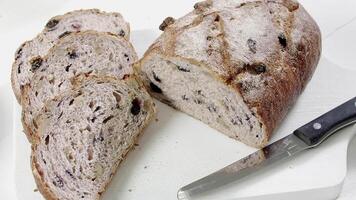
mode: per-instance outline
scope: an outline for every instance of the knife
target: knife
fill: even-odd
[[[293,156],[303,151],[316,147],[335,132],[351,124],[356,123],[356,97],[326,113],[296,130],[291,134],[259,150],[240,160],[235,162],[228,166],[216,172],[194,182],[179,189],[177,196],[178,200],[190,200],[203,194],[248,176],[259,170],[276,162]]]

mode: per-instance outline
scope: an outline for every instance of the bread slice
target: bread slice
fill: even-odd
[[[13,64],[11,78],[13,90],[18,101],[20,104],[21,98],[21,88],[26,84],[30,83],[34,72],[38,70],[39,60],[42,56],[46,55],[49,49],[55,45],[59,40],[59,39],[72,32],[76,32],[88,30],[93,30],[101,32],[109,32],[115,35],[129,39],[130,32],[128,23],[124,21],[123,17],[118,13],[108,13],[102,12],[97,9],[89,9],[87,10],[79,10],[67,13],[63,15],[52,17],[47,23],[43,31],[33,39],[22,44],[15,53],[15,60]]]
[[[48,102],[36,120],[40,137],[34,142],[32,150],[32,169],[39,190],[47,200],[64,200],[83,199],[90,200],[99,199],[115,173],[118,166],[124,159],[126,155],[133,146],[139,135],[147,124],[151,120],[155,110],[153,101],[142,85],[137,82],[133,76],[120,80],[105,77],[101,78],[80,76],[74,79],[74,89],[63,94]]]
[[[70,34],[62,38],[49,52],[46,56],[42,58],[39,66],[37,70],[34,74],[31,82],[24,86],[22,95],[23,117],[23,124],[27,135],[30,141],[36,132],[37,125],[34,120],[46,101],[51,99],[72,87],[71,78],[79,74],[106,75],[115,77],[121,79],[126,75],[132,73],[132,64],[137,60],[137,56],[133,47],[126,39],[109,34],[92,31],[87,31],[83,32]]]
[[[164,32],[147,51],[136,67],[152,95],[164,102],[202,121],[230,137],[254,147],[262,147],[267,144],[272,133],[282,120],[294,102],[301,93],[312,76],[320,58],[321,46],[321,35],[318,26],[301,5],[293,0],[280,0],[246,1],[208,0],[195,4],[194,11],[179,19],[167,18],[160,27]]]

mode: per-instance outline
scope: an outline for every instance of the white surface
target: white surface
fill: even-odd
[[[28,160],[29,148],[21,131],[17,129],[12,136],[10,115],[9,111],[13,103],[9,86],[9,71],[15,50],[21,42],[34,36],[41,28],[50,16],[74,9],[96,7],[106,10],[116,10],[122,12],[125,18],[130,21],[133,30],[156,28],[166,16],[180,16],[190,10],[193,5],[192,1],[165,1],[161,0],[141,1],[136,0],[108,1],[64,1],[50,2],[43,0],[19,1],[1,0],[0,5],[0,41],[1,45],[0,52],[1,57],[0,62],[1,66],[6,66],[0,68],[0,82],[3,86],[0,91],[1,125],[3,131],[0,135],[0,163],[7,163],[0,165],[0,185],[3,199],[16,199],[12,177],[14,173],[13,168],[14,161],[12,139],[15,135],[18,149],[24,152],[20,155],[25,157],[17,167],[16,175],[21,174],[20,178],[17,178],[18,199],[39,199],[38,193],[33,193],[33,181],[30,173]],[[198,133],[194,134],[182,130],[187,127],[202,131],[205,126],[190,119],[190,123],[182,124],[180,134],[174,135],[178,126],[174,123],[187,116],[177,113],[168,112],[172,114],[168,117],[163,113],[165,118],[152,126],[164,126],[159,133],[153,132],[151,127],[140,141],[140,147],[131,154],[120,170],[109,190],[113,194],[120,193],[124,199],[151,199],[145,194],[139,198],[140,189],[150,190],[147,194],[155,195],[156,199],[175,199],[170,195],[166,198],[165,194],[173,194],[180,186],[221,167],[237,159],[252,150],[223,137],[210,129],[202,135],[209,135],[212,144],[207,141],[197,141]],[[345,0],[341,1],[331,0],[303,0],[304,5],[316,19],[321,27],[324,38],[324,54],[331,60],[338,63],[347,60],[349,64],[342,63],[342,68],[356,69],[352,63],[356,58],[346,52],[352,52],[352,46],[336,45],[340,43],[347,44],[352,43],[344,37],[356,29],[341,32],[352,25],[343,26],[356,16],[354,9],[356,5],[355,0]],[[331,81],[315,86],[330,91],[324,96],[314,96],[306,98],[307,91],[293,110],[294,115],[289,115],[284,125],[280,130],[291,130],[306,122],[321,113],[335,106],[355,94],[355,89],[351,88],[353,84],[350,79],[349,89],[342,89],[335,93],[334,81],[341,85],[345,78],[336,71],[329,71]],[[328,180],[333,179],[335,184],[330,188],[325,188],[317,192],[321,194],[330,194],[335,195],[341,187],[342,178],[346,171],[345,164],[340,168],[334,168],[338,163],[332,162],[327,163],[309,177],[314,177],[311,183],[319,180],[316,175],[321,171],[330,167]],[[268,178],[276,178],[280,172],[296,171],[309,162],[299,165],[297,161],[308,154],[299,157],[291,162],[287,162],[266,173]],[[349,165],[351,175],[346,179],[350,184],[346,185],[340,199],[345,200],[351,200],[356,194],[352,188],[355,184],[352,172],[356,165]],[[290,193],[279,195],[265,196],[261,199],[284,199],[292,197],[301,199],[315,190],[301,193]],[[336,158],[346,161],[346,148],[340,140],[347,135],[342,133],[343,137],[337,136],[328,142],[342,146],[344,152]],[[181,174],[173,173],[167,166],[166,161],[175,156],[179,158],[174,160],[174,165],[181,166]],[[279,189],[277,183],[283,186],[287,185],[277,181],[264,185],[260,192]],[[147,158],[143,155],[148,151],[171,153],[161,158],[154,154]],[[140,182],[146,188],[139,188],[135,183],[139,175],[146,176],[145,180]],[[298,111],[298,106],[315,104],[308,112]],[[136,40],[147,41],[142,35],[135,32]],[[183,148],[188,144],[195,147],[193,152]],[[244,195],[243,191],[248,192],[249,188],[239,188],[240,193],[235,195]],[[343,71],[350,77],[355,76],[355,71]],[[313,161],[319,150],[310,153]],[[179,139],[190,137],[189,141],[180,143]],[[339,147],[328,148],[334,153],[338,152]],[[296,172],[298,178],[304,176],[305,172]],[[163,106],[159,115],[162,117],[162,112],[170,109]],[[156,161],[157,165],[150,166],[146,163]],[[211,150],[207,152],[205,148],[218,150],[210,154]],[[160,141],[160,145],[153,145],[152,141]],[[223,141],[227,142],[220,146],[216,144]],[[112,199],[109,192],[105,199]],[[154,35],[145,33],[148,39]],[[175,189],[171,186],[173,183],[177,185]],[[319,186],[326,186],[326,181]],[[294,123],[294,127],[286,123]],[[159,185],[151,185],[152,181]],[[209,160],[219,160],[213,163]],[[193,167],[191,162],[197,162]],[[228,154],[221,153],[228,150]],[[326,143],[323,147],[330,146]],[[183,160],[188,165],[183,165]],[[155,173],[161,175],[155,177]],[[293,167],[288,171],[289,166]],[[132,189],[131,193],[127,189]],[[25,194],[30,196],[20,196]],[[199,142],[199,148],[196,147]],[[254,189],[253,193],[257,194]],[[147,165],[147,169],[143,168]]]

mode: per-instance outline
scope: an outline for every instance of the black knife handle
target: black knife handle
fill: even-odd
[[[335,132],[340,129],[346,126],[356,122],[356,97],[326,113],[314,120],[301,127],[294,131],[294,134],[302,140],[311,147],[319,145],[322,141]]]

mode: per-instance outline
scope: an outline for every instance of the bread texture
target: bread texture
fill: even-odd
[[[42,111],[36,119],[39,137],[33,143],[31,160],[33,173],[39,190],[47,200],[69,200],[78,199],[95,200],[100,198],[116,171],[119,165],[133,146],[144,128],[148,124],[155,112],[154,103],[142,84],[138,82],[134,76],[128,76],[121,80],[109,77],[97,77],[80,75],[72,80],[74,88],[47,102]]]
[[[92,31],[86,31],[84,32],[70,34],[62,38],[49,52],[42,60],[40,65],[34,74],[31,82],[24,86],[22,93],[22,102],[23,112],[22,121],[28,138],[31,142],[35,136],[37,125],[34,120],[36,116],[42,109],[46,101],[55,97],[66,90],[70,90],[72,86],[71,79],[77,75],[82,74],[89,74],[103,76],[112,76],[121,80],[124,76],[133,73],[132,64],[137,61],[137,56],[134,49],[126,39],[109,34]]]
[[[208,0],[195,4],[193,11],[181,18],[176,20],[170,17],[165,20],[159,28],[165,31],[152,45],[135,67],[152,95],[164,102],[202,121],[230,137],[254,147],[264,147],[268,142],[272,133],[280,123],[303,90],[313,74],[320,58],[321,50],[321,34],[317,24],[301,5],[293,0],[263,0],[259,1],[235,0]]]
[[[63,37],[73,32],[77,32],[89,30],[93,30],[101,32],[108,32],[124,38],[129,39],[130,32],[129,25],[119,13],[108,13],[102,12],[97,9],[90,9],[86,10],[79,10],[67,13],[63,15],[52,17],[47,23],[43,31],[32,40],[24,42],[17,50],[15,54],[15,60],[12,67],[11,80],[14,93],[19,103],[21,102],[21,88],[25,85],[31,82],[33,74],[34,74],[40,64],[42,57],[47,54],[48,50],[54,46]]]

